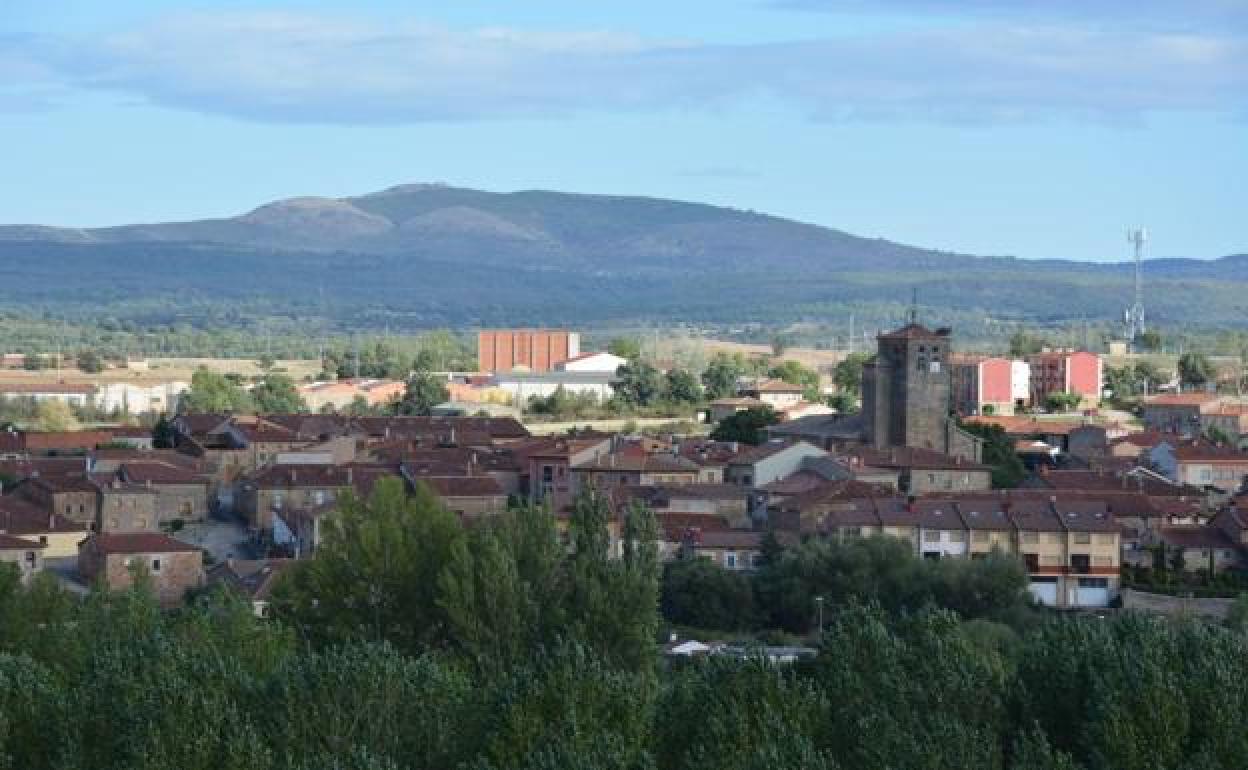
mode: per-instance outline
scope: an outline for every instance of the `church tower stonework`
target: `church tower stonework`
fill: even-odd
[[[875,448],[906,447],[930,450],[978,462],[982,453],[979,440],[959,429],[950,415],[952,383],[949,355],[951,351],[951,331],[947,328],[932,330],[914,322],[899,329],[878,336],[876,360],[864,366],[862,411],[866,444]]]

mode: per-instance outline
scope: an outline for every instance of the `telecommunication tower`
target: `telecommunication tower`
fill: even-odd
[[[1133,304],[1124,311],[1124,320],[1126,328],[1126,338],[1133,350],[1138,348],[1139,338],[1145,331],[1145,325],[1143,301],[1142,266],[1142,257],[1144,245],[1148,238],[1147,230],[1143,228],[1138,228],[1127,231],[1127,240],[1133,246],[1134,254],[1134,293]]]

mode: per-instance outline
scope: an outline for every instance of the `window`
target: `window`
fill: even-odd
[[[157,557],[153,557],[151,561],[151,573],[160,573],[162,566],[161,559]]]
[[[966,534],[963,530],[954,530],[949,532],[949,540],[952,542],[965,542]]]
[[[990,538],[988,532],[984,531],[975,531],[972,536],[973,542],[979,543],[983,543],[988,542]]]
[[[1114,542],[1114,536],[1108,533],[1096,534],[1096,543],[1099,545],[1112,545]]]
[[[109,528],[115,530],[120,528],[120,519],[115,516],[109,518]]]
[[[940,535],[939,531],[931,530],[925,530],[923,533],[923,538],[924,542],[940,542]]]
[[[546,465],[542,467],[542,479],[544,483],[549,483],[553,482],[554,474],[554,470],[552,466]]]
[[[750,562],[752,567],[757,568],[761,566],[762,562],[762,554],[759,552],[753,552],[750,557]]]
[[[1091,534],[1086,532],[1077,532],[1074,536],[1074,542],[1077,544],[1091,544]]]
[[[1063,541],[1063,534],[1054,532],[1056,533],[1049,533],[1046,541],[1052,544],[1061,544]]]
[[[67,516],[72,514],[72,505],[67,504],[65,508],[65,512]]]
[[[134,527],[137,529],[146,529],[148,525],[146,517],[136,517],[134,521]]]
[[[1078,587],[1082,588],[1103,589],[1108,588],[1108,578],[1078,578]]]
[[[29,551],[25,553],[25,558],[28,566],[32,568],[36,566],[37,557],[37,553],[34,551]]]
[[[842,528],[842,533],[847,536],[857,537],[861,535],[861,527],[855,526],[851,527],[846,527]]]
[[[940,552],[934,551],[926,551],[923,553],[923,557],[925,560],[936,561],[940,561],[941,556]]]
[[[730,551],[724,553],[724,564],[726,568],[735,569],[737,566],[737,553]]]
[[[1090,556],[1087,554],[1071,554],[1071,567],[1077,574],[1087,574],[1090,569]]]
[[[1039,543],[1039,534],[1035,532],[1023,532],[1020,538],[1022,543],[1033,544]]]
[[[48,537],[45,535],[40,535],[39,540],[40,544],[46,546],[48,543]]]
[[[79,513],[85,513],[85,505],[83,504],[79,504]]]
[[[1039,568],[1039,556],[1035,553],[1026,553],[1023,555],[1025,566],[1028,572],[1036,572]]]

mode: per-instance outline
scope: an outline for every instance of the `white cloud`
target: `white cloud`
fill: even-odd
[[[760,95],[794,106],[817,119],[851,118],[1005,120],[1075,113],[1123,117],[1159,110],[1200,110],[1239,114],[1248,102],[1248,43],[1241,37],[1211,33],[1145,33],[1093,25],[1029,26],[990,22],[885,34],[751,45],[716,45],[691,41],[662,41],[606,32],[553,33],[501,28],[458,30],[418,23],[390,23],[306,14],[227,14],[178,15],[93,41],[46,41],[21,48],[30,65],[52,71],[64,84],[137,96],[162,106],[278,122],[378,123],[549,116],[581,111],[705,109]]]

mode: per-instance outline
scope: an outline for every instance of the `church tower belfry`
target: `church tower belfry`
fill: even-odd
[[[867,443],[875,448],[910,447],[947,452],[949,443],[949,414],[952,384],[949,363],[951,332],[946,328],[931,330],[913,321],[900,329],[878,335],[876,360],[863,369],[863,414]]]

